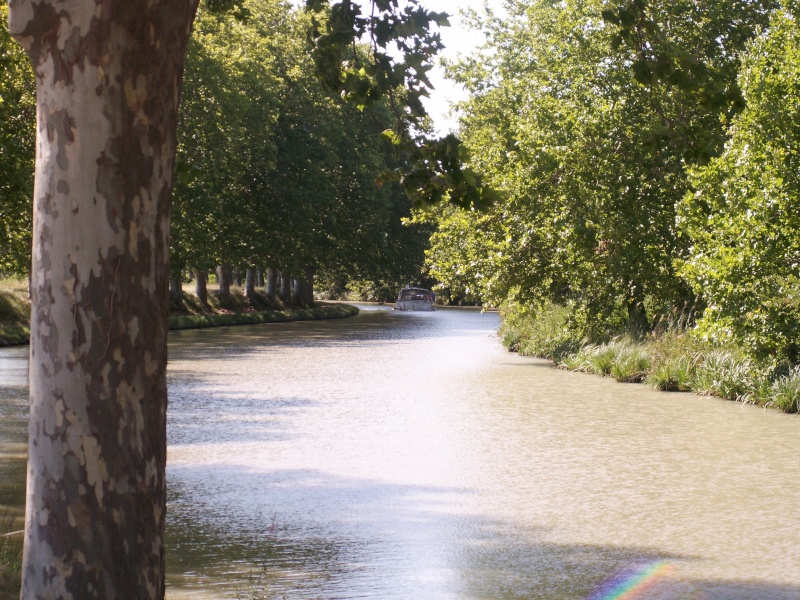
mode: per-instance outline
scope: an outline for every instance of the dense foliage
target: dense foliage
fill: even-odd
[[[553,2],[549,0],[508,0],[504,17],[473,15],[473,24],[487,35],[483,53],[453,66],[450,73],[472,93],[462,107],[462,135],[473,156],[472,165],[505,195],[487,212],[459,212],[445,206],[426,216],[438,224],[428,256],[430,271],[448,291],[515,308],[516,314],[532,314],[546,306],[568,307],[569,326],[581,338],[602,339],[628,329],[640,335],[668,322],[688,322],[705,311],[700,330],[712,341],[740,341],[757,354],[797,358],[798,310],[798,117],[797,14],[773,1],[701,3],[685,0]]]
[[[171,220],[170,254],[172,277],[178,280],[193,271],[208,272],[220,264],[275,269],[305,278],[315,274],[342,285],[391,290],[420,276],[430,227],[402,224],[410,214],[411,202],[399,185],[375,183],[381,174],[397,168],[400,163],[385,132],[397,118],[383,101],[360,109],[324,88],[317,75],[306,38],[312,19],[282,0],[249,0],[235,3],[235,12],[203,4],[196,19],[186,64],[178,133],[179,142]],[[33,77],[23,52],[3,28],[0,32],[0,57],[5,75],[0,81],[0,232],[3,250],[0,254],[0,273],[25,274],[29,267],[35,110]]]
[[[412,3],[399,13],[397,1],[382,0],[368,16],[350,2],[310,2],[320,13],[309,16],[278,0],[249,0],[232,3],[236,11],[200,11],[185,72],[171,236],[173,276],[229,264],[322,277],[331,287],[351,286],[385,298],[401,283],[423,280],[426,247],[428,274],[439,281],[442,298],[515,307],[520,315],[535,314],[542,306],[566,308],[569,328],[581,338],[605,339],[625,329],[640,334],[669,322],[698,323],[697,331],[709,343],[739,342],[755,357],[800,360],[800,258],[798,156],[800,146],[798,12],[795,0],[704,3],[660,0],[506,1],[506,16],[472,14],[472,24],[487,36],[484,52],[451,67],[451,74],[472,93],[462,107],[461,140],[426,140],[419,98],[428,92],[429,54],[441,46],[429,23],[447,20]],[[3,246],[0,271],[24,274],[28,264],[33,136],[33,80],[23,56],[4,31],[0,35],[0,56],[6,76],[0,82],[0,230]],[[425,204],[449,193],[455,202],[421,212],[408,224],[411,202],[398,185],[375,185],[400,179],[414,203]],[[384,50],[404,30],[420,30],[417,42],[401,48],[403,59],[392,63]],[[344,31],[373,31],[366,46],[354,45]],[[309,31],[315,48],[308,53]]]
[[[374,182],[381,172],[393,167],[390,145],[381,134],[391,122],[387,108],[379,103],[361,110],[326,91],[316,77],[304,36],[310,20],[281,1],[251,0],[243,4],[248,16],[245,20],[203,11],[198,15],[188,57],[179,135],[179,151],[172,226],[172,268],[176,273],[188,267],[205,270],[217,264],[270,267],[300,275],[319,274],[330,280],[391,281],[392,288],[417,275],[421,267],[427,235],[422,227],[404,227],[400,220],[410,212],[410,203],[398,186],[379,186]]]
[[[27,273],[30,263],[31,231],[32,211],[31,206],[35,134],[35,88],[32,70],[29,62],[22,49],[11,38],[5,26],[0,26],[0,136],[0,250],[0,274]],[[8,6],[3,2],[0,6],[0,22],[4,24],[8,21]]]
[[[701,332],[713,341],[738,340],[758,356],[776,356],[798,362],[800,348],[800,160],[800,31],[796,4],[794,14],[788,10],[775,11],[769,27],[750,47],[743,64],[740,80],[747,106],[735,120],[724,152],[706,167],[694,171],[692,180],[695,190],[682,202],[681,227],[693,241],[692,253],[682,265],[682,271],[698,293],[707,299],[708,305],[700,325]]]

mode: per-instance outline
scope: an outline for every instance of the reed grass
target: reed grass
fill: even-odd
[[[772,383],[768,392],[769,396],[765,404],[788,413],[797,413],[800,409],[800,366],[796,366],[786,375],[777,377]]]

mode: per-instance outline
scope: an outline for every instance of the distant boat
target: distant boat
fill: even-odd
[[[395,310],[412,311],[435,311],[435,294],[431,291],[423,288],[413,287],[408,287],[401,289],[396,303]]]

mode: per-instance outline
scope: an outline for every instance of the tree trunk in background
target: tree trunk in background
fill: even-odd
[[[291,290],[291,274],[283,270],[280,274],[280,287],[279,296],[282,301],[287,302],[290,300]]]
[[[246,269],[245,288],[245,296],[252,302],[255,297],[255,290],[257,275],[255,267],[249,267]]]
[[[241,271],[239,267],[233,267],[231,271],[232,275],[230,279],[233,285],[238,286],[236,287],[241,287]]]
[[[37,76],[37,147],[34,201],[28,473],[22,599],[164,598],[164,555],[166,428],[166,345],[168,326],[168,242],[169,210],[176,141],[177,108],[185,51],[197,0],[95,2],[71,0],[13,0],[10,5],[9,29],[31,57]]]
[[[231,270],[229,263],[224,265],[218,265],[216,270],[218,285],[218,295],[225,298],[230,297],[231,275],[232,277]]]
[[[649,322],[643,299],[637,296],[627,300],[627,307],[629,318],[629,327],[633,336],[638,337],[646,334],[649,330]]]
[[[275,301],[277,284],[278,274],[276,270],[272,267],[268,267],[266,277],[266,288],[265,293],[268,300],[272,303]]]
[[[292,303],[301,304],[302,302],[302,295],[301,291],[302,285],[302,280],[299,278],[293,278],[291,286],[291,297]]]
[[[308,267],[306,270],[306,280],[304,304],[309,307],[314,307],[314,283],[315,269],[312,267]]]
[[[256,286],[259,287],[263,287],[265,286],[265,282],[264,275],[262,270],[258,269],[257,271],[256,269]]]
[[[206,306],[208,298],[207,287],[207,272],[204,270],[195,270],[195,293],[199,300]]]
[[[177,278],[171,277],[169,280],[169,291],[170,297],[173,302],[182,303],[182,282],[181,278]]]

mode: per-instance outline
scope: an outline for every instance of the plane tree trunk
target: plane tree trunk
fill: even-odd
[[[216,270],[218,285],[218,295],[223,298],[227,298],[230,297],[230,289],[232,282],[232,269],[230,265],[226,263],[225,265],[219,265]]]
[[[291,284],[292,278],[290,273],[286,271],[282,271],[280,274],[280,286],[279,295],[280,299],[284,302],[288,302],[290,300],[291,292]]]
[[[312,267],[308,267],[306,270],[305,289],[305,293],[304,304],[308,307],[314,307],[314,283],[315,269]]]
[[[207,271],[199,269],[195,271],[195,293],[199,300],[205,305],[208,303],[207,281]]]
[[[168,286],[168,233],[178,100],[186,46],[198,0],[133,0],[106,2],[83,0],[11,0],[9,29],[31,58],[37,81],[37,141],[34,201],[28,478],[22,590],[22,598],[162,599],[164,595],[164,553],[166,430],[166,357]]]
[[[182,279],[179,277],[171,277],[169,280],[169,293],[172,300],[176,305],[180,305],[182,302]]]
[[[278,274],[276,270],[272,267],[268,267],[266,274],[266,286],[265,293],[268,300],[272,303],[274,303],[276,296],[276,290],[277,286]]]
[[[255,267],[247,267],[246,271],[245,280],[245,297],[252,303],[255,298],[255,289],[257,277],[257,273]]]
[[[291,286],[291,302],[294,304],[302,304],[302,300],[303,296],[302,293],[303,281],[300,277],[296,277],[292,279]]]

